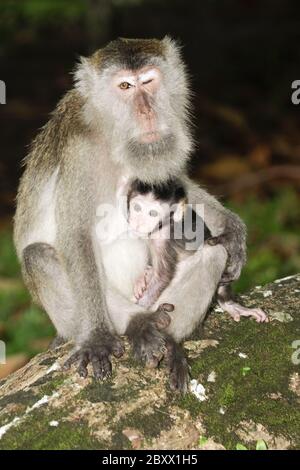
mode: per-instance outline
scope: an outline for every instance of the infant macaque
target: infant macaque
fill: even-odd
[[[210,231],[202,219],[187,203],[186,191],[179,179],[170,179],[167,183],[160,185],[149,185],[137,180],[131,184],[127,195],[128,222],[131,230],[139,236],[148,239],[150,255],[150,264],[134,286],[134,294],[136,302],[142,306],[148,308],[154,304],[165,288],[169,285],[175,274],[177,265],[180,260],[193,253],[207,238],[213,242]]]
[[[203,220],[187,202],[187,198],[185,188],[179,179],[174,178],[162,185],[149,185],[138,180],[133,181],[130,185],[127,194],[127,210],[129,226],[137,235],[148,239],[150,256],[150,262],[144,273],[136,282],[134,288],[134,296],[136,303],[146,308],[150,308],[173,279],[179,261],[194,253],[204,243],[212,246],[223,243],[228,234],[224,233],[217,236],[213,236]],[[238,322],[241,316],[253,316],[257,322],[268,321],[265,312],[259,308],[247,308],[234,301],[230,284],[220,284],[217,289],[216,296],[219,305],[233,317]]]

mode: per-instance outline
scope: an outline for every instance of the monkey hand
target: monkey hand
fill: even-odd
[[[244,266],[246,259],[246,251],[244,243],[239,240],[234,232],[227,232],[217,236],[207,239],[205,243],[211,246],[215,246],[221,244],[226,250],[228,254],[228,258],[226,267],[222,276],[220,283],[222,284],[226,284],[238,279],[240,276],[243,265]]]
[[[158,307],[157,312],[149,313],[145,313],[137,314],[130,322],[127,328],[126,333],[132,346],[135,359],[142,362],[147,366],[153,368],[157,367],[166,352],[166,343],[163,331],[169,326],[171,319],[167,312],[171,312],[175,307],[171,304],[163,304]]]
[[[96,379],[102,380],[111,375],[112,368],[110,358],[112,354],[116,357],[121,357],[124,352],[124,348],[120,339],[116,336],[115,336],[107,330],[102,330],[98,329],[93,332],[92,336],[81,345],[67,360],[64,365],[64,369],[69,369],[72,364],[78,362],[78,372],[81,377],[87,377],[88,373],[87,367],[90,362],[92,364],[93,372]]]

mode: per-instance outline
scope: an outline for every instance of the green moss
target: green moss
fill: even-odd
[[[181,397],[177,398],[175,398],[175,403],[182,408],[183,408],[189,411],[192,417],[195,418],[200,415],[201,411],[203,408],[202,404],[195,396],[190,393],[187,393],[187,394]]]
[[[178,405],[189,410],[192,416],[201,416],[208,435],[228,448],[234,449],[240,440],[236,433],[241,421],[260,423],[267,428],[271,434],[284,436],[296,446],[300,447],[299,434],[300,410],[297,404],[297,396],[287,389],[290,375],[297,370],[297,366],[292,364],[291,357],[293,351],[291,345],[293,341],[299,337],[299,319],[295,317],[294,322],[286,323],[258,324],[245,318],[238,324],[220,321],[220,328],[213,337],[219,337],[219,345],[215,348],[207,348],[202,352],[200,357],[192,361],[191,367],[192,377],[198,380],[205,386],[209,399],[201,403],[190,394],[177,401]],[[209,383],[205,381],[213,369],[216,373],[216,383]],[[269,397],[272,393],[276,394],[280,393],[283,398],[276,400]],[[245,359],[239,357],[239,351],[248,354]],[[246,367],[251,369],[243,376],[242,371]],[[220,413],[220,407],[224,407],[225,415]],[[255,449],[255,442],[252,442],[250,447]]]
[[[87,400],[94,403],[103,402],[119,402],[126,401],[128,398],[133,399],[137,396],[138,392],[133,386],[125,386],[121,388],[114,388],[113,380],[103,382],[93,379],[91,383],[80,392],[80,398]]]
[[[57,376],[56,377],[51,379],[49,376],[49,380],[50,379],[48,382],[41,386],[40,391],[41,394],[44,395],[50,395],[55,391],[59,389],[61,385],[65,382],[66,378],[64,374]],[[37,385],[36,383],[33,385]]]
[[[18,391],[18,392],[11,394],[0,399],[0,409],[2,409],[6,406],[10,404],[20,404],[26,406],[31,406],[37,399],[37,398],[36,394],[31,391]]]
[[[88,450],[95,449],[103,449],[107,448],[107,443],[101,442],[91,436],[90,431],[86,422],[82,420],[74,422],[64,421],[61,415],[61,409],[56,413],[47,414],[47,412],[37,410],[24,419],[21,423],[7,431],[0,441],[0,449],[10,449],[55,450],[82,449]],[[59,422],[58,427],[53,427],[49,424],[53,419]]]
[[[148,440],[152,438],[158,437],[163,430],[166,430],[171,428],[173,420],[168,412],[168,407],[162,407],[158,408],[155,408],[153,412],[148,414],[145,414],[139,409],[127,414],[112,428],[113,432],[113,437],[110,449],[127,449],[131,448],[130,442],[122,432],[125,428],[132,428],[140,431],[144,438]]]
[[[17,416],[22,412],[25,412],[26,408],[32,406],[38,399],[37,395],[31,391],[20,391],[13,394],[4,397],[0,399],[0,410],[4,410],[4,413],[1,413],[0,422],[0,427],[10,422]],[[18,404],[16,411],[9,410],[9,412],[5,412],[5,407],[12,404]]]
[[[225,407],[231,404],[235,399],[235,395],[234,386],[230,383],[226,384],[225,385],[225,386],[221,388],[219,396],[219,400],[218,402],[220,406],[225,406]]]

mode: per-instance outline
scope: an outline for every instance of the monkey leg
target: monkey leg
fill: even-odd
[[[23,252],[23,265],[24,277],[27,284],[34,297],[43,307],[49,315],[57,330],[59,337],[67,339],[74,339],[78,336],[79,326],[76,321],[72,295],[72,290],[66,273],[54,248],[48,244],[44,243],[35,243],[26,247]],[[91,362],[95,378],[103,379],[111,374],[111,369],[110,355],[113,354],[117,357],[121,356],[124,350],[121,342],[108,331],[101,331],[96,329],[90,337],[81,344],[76,346],[75,351],[66,362],[64,367],[67,369],[76,362],[79,362],[78,371],[81,376],[86,377],[88,373],[87,366]]]
[[[191,334],[197,325],[203,320],[215,293],[226,265],[227,257],[227,251],[220,245],[215,246],[204,246],[194,254],[179,263],[175,276],[168,287],[163,292],[153,307],[153,312],[133,315],[129,322],[126,332],[132,344],[134,353],[136,357],[150,367],[157,367],[163,357],[170,371],[170,387],[184,393],[187,389],[189,373],[187,361],[178,343]],[[171,304],[175,306],[174,311],[167,311],[171,320],[167,327],[159,328],[157,324],[157,314],[163,304]]]
[[[44,243],[34,243],[27,246],[23,251],[22,267],[25,281],[34,298],[46,311],[50,317],[60,337],[70,339],[74,337],[73,327],[75,329],[75,324],[73,316],[73,304],[71,288],[68,281],[67,276],[62,267],[61,263],[55,250],[51,245]]]
[[[225,248],[221,245],[211,246],[205,245],[195,253],[179,263],[177,271],[174,278],[170,284],[163,292],[158,300],[159,304],[166,302],[176,305],[174,311],[170,313],[171,322],[166,332],[179,342],[191,335],[195,328],[203,321],[214,296],[226,265],[227,255]]]
[[[245,307],[234,301],[232,291],[230,285],[226,284],[224,285],[220,285],[217,290],[217,299],[218,303],[223,310],[229,313],[232,318],[236,321],[240,321],[241,316],[249,317],[253,317],[257,322],[269,322],[268,318],[266,314],[262,309],[258,308],[251,308]]]

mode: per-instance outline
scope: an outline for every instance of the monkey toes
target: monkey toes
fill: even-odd
[[[164,359],[170,374],[170,388],[175,391],[176,390],[182,393],[186,393],[188,389],[189,377],[189,370],[187,361],[180,346],[168,335],[163,331],[170,325],[171,319],[168,314],[174,310],[174,305],[166,303],[159,306],[156,312],[149,314],[141,314],[133,318],[126,332],[132,344],[134,357],[149,367],[154,368]]]
[[[111,375],[112,368],[110,358],[112,354],[116,357],[121,357],[124,352],[124,348],[122,342],[108,331],[96,331],[90,339],[83,343],[83,345],[68,358],[64,365],[64,369],[69,369],[74,363],[78,363],[78,372],[81,377],[87,377],[88,373],[87,367],[90,362],[92,366],[94,375],[96,379],[103,380]]]
[[[241,317],[250,317],[254,318],[256,322],[261,323],[268,323],[269,320],[265,312],[260,308],[253,308],[245,307],[237,303],[238,302],[229,301],[223,303],[222,307],[225,311],[229,313],[232,318],[237,322],[239,322]]]

